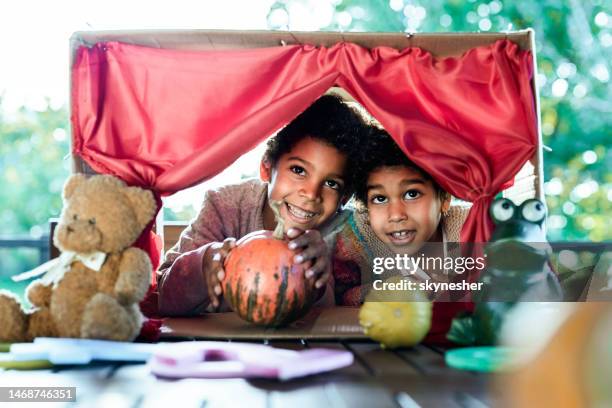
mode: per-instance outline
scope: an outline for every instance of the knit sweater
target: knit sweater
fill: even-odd
[[[202,208],[197,216],[182,233],[177,243],[166,254],[164,261],[158,270],[159,312],[165,316],[190,315],[213,312],[202,268],[204,254],[212,243],[220,242],[229,237],[239,239],[251,232],[264,229],[263,217],[264,209],[267,204],[268,184],[255,179],[253,179],[206,192]],[[347,218],[348,213],[340,213],[327,223],[320,231],[331,253],[335,243],[335,237]],[[333,279],[330,280],[317,304],[321,306],[333,304]],[[229,311],[229,305],[223,300],[218,311]]]
[[[354,210],[348,218],[347,222],[337,237],[337,242],[333,260],[336,295],[336,302],[349,305],[358,305],[362,303],[366,291],[371,287],[368,283],[372,280],[372,270],[374,258],[392,258],[396,255],[390,248],[377,237],[367,221],[367,213]],[[453,205],[446,216],[442,217],[441,222],[442,233],[444,242],[459,242],[461,229],[469,211],[470,207],[466,205]]]

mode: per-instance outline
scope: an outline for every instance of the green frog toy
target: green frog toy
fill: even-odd
[[[552,250],[546,239],[543,225],[546,215],[545,205],[537,199],[530,199],[517,206],[510,199],[500,198],[491,203],[490,213],[496,227],[491,239],[485,249],[487,268],[481,275],[482,290],[474,293],[475,308],[471,315],[465,315],[454,319],[450,330],[447,336],[449,340],[462,345],[493,345],[497,343],[500,328],[507,313],[517,302],[530,301],[562,301],[562,291],[557,277],[548,264]]]

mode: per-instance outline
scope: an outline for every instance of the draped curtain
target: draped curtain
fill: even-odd
[[[534,153],[537,146],[536,115],[531,85],[532,55],[507,39],[473,49],[459,57],[437,59],[417,47],[400,50],[386,47],[367,49],[351,43],[339,43],[329,48],[300,45],[258,49],[215,51],[187,51],[150,48],[112,42],[79,47],[72,70],[72,103],[73,151],[98,172],[114,174],[130,184],[149,188],[161,195],[171,194],[212,177],[297,115],[334,84],[343,87],[383,125],[412,160],[430,174],[450,193],[474,204],[461,233],[461,242],[484,242],[489,238],[492,226],[487,211],[492,199]]]

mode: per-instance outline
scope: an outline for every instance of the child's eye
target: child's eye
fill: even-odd
[[[374,204],[382,204],[387,202],[387,197],[386,197],[382,195],[375,195],[370,198],[370,202]]]
[[[331,188],[335,190],[340,190],[342,189],[342,185],[338,181],[332,180],[326,180],[325,183],[326,186]]]
[[[294,165],[290,167],[290,170],[294,173],[301,176],[305,175],[305,170],[303,167],[295,165]]]
[[[404,197],[405,200],[413,200],[418,198],[423,194],[417,190],[409,190],[405,192]]]

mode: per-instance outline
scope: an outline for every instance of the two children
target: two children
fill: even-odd
[[[287,234],[292,240],[289,246],[296,251],[296,262],[311,262],[306,277],[316,277],[315,286],[325,290],[320,305],[338,304],[359,306],[371,280],[373,260],[377,257],[393,257],[397,254],[413,254],[429,242],[458,242],[460,230],[468,211],[467,207],[450,206],[450,197],[428,174],[412,163],[384,130],[366,125],[360,115],[335,96],[327,95],[317,101],[270,140],[260,166],[261,180],[252,180],[208,192],[199,215],[183,233],[177,245],[169,251],[160,269],[158,280],[160,313],[164,315],[185,315],[229,309],[221,297],[220,280],[224,277],[223,261],[237,239],[255,230],[274,229],[276,222],[269,202],[273,200],[282,202],[280,213],[285,222]],[[347,202],[354,191],[359,209],[353,212],[340,210],[341,205]]]
[[[333,247],[334,237],[346,218],[340,209],[352,193],[353,158],[361,146],[367,127],[361,116],[338,97],[326,94],[270,139],[260,167],[261,180],[252,180],[207,192],[200,214],[183,233],[179,241],[168,253],[158,272],[159,310],[162,315],[186,315],[230,309],[222,299],[220,281],[224,278],[223,263],[225,257],[235,244],[235,240],[251,232],[264,229],[273,230],[277,223],[269,203],[273,200],[281,202],[280,216],[284,219],[287,236],[291,238],[290,247],[296,251],[295,263],[311,263],[305,276],[312,277],[316,287],[322,289],[321,304],[332,303],[330,251]]]

